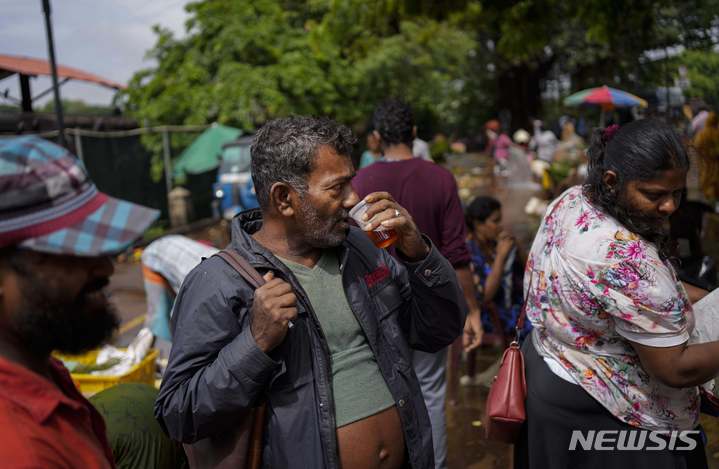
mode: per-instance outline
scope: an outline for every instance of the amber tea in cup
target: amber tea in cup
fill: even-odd
[[[365,232],[370,238],[373,242],[378,248],[387,248],[391,246],[397,240],[398,236],[396,230],[392,229],[381,229],[383,230],[365,231]]]
[[[364,231],[378,248],[388,248],[397,240],[398,235],[395,229],[386,229],[381,226],[372,231],[364,230],[364,227],[368,225],[370,221],[361,220],[369,205],[363,200],[350,210],[349,214]]]

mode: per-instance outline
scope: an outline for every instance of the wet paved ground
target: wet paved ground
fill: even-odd
[[[512,446],[484,439],[481,421],[488,389],[478,386],[459,387],[455,404],[449,401],[447,409],[448,441],[448,469],[503,469],[512,467]],[[528,200],[539,190],[539,186],[531,182],[529,167],[526,161],[512,161],[510,176],[494,178],[491,183],[475,191],[473,195],[490,195],[495,197],[501,202],[503,211],[503,226],[514,234],[523,250],[527,250],[533,236],[533,228],[537,222],[528,218],[524,213],[524,208]],[[482,347],[477,355],[476,368],[478,374],[495,362],[503,352],[502,348]],[[460,366],[460,370],[464,369],[464,361]]]
[[[456,402],[448,403],[447,414],[449,454],[448,459],[449,469],[503,469],[512,467],[511,446],[485,440],[482,436],[481,419],[488,389],[477,386],[458,387]],[[505,226],[513,232],[522,246],[527,249],[538,221],[529,218],[523,213],[526,202],[539,188],[530,182],[529,169],[525,162],[519,161],[513,165],[510,177],[496,179],[475,191],[472,195],[493,195],[502,201]],[[118,309],[123,321],[117,343],[121,345],[127,344],[143,324],[146,305],[144,297],[140,263],[127,262],[118,264],[110,286],[113,301]],[[719,426],[716,419],[704,416],[701,420],[709,435],[708,454],[710,468],[719,469]],[[477,369],[480,373],[498,358],[503,350],[484,347],[477,355]],[[205,233],[194,234],[209,239]]]
[[[116,307],[121,318],[122,322],[118,336],[115,341],[116,345],[123,346],[128,344],[144,324],[146,306],[141,269],[139,263],[116,263],[115,271],[110,284],[111,300]]]

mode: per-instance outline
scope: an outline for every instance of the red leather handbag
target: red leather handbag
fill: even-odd
[[[527,388],[525,376],[524,358],[520,348],[519,339],[526,315],[528,288],[515,328],[515,337],[503,354],[499,370],[493,381],[488,394],[485,410],[484,426],[486,438],[507,443],[515,443],[526,419],[525,403],[527,394]]]

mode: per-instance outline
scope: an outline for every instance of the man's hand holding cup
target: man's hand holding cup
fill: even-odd
[[[405,258],[411,261],[421,260],[426,256],[429,250],[412,218],[408,212],[394,200],[388,192],[375,192],[368,195],[350,211],[350,215],[357,223],[373,240],[378,247],[386,248],[395,243],[397,248]]]

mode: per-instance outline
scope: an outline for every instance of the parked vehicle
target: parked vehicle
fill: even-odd
[[[245,136],[237,140],[223,145],[220,158],[217,181],[213,186],[214,197],[213,202],[213,215],[217,218],[231,219],[238,213],[247,209],[258,207],[258,204],[251,175],[251,158],[250,154],[251,136]]]

